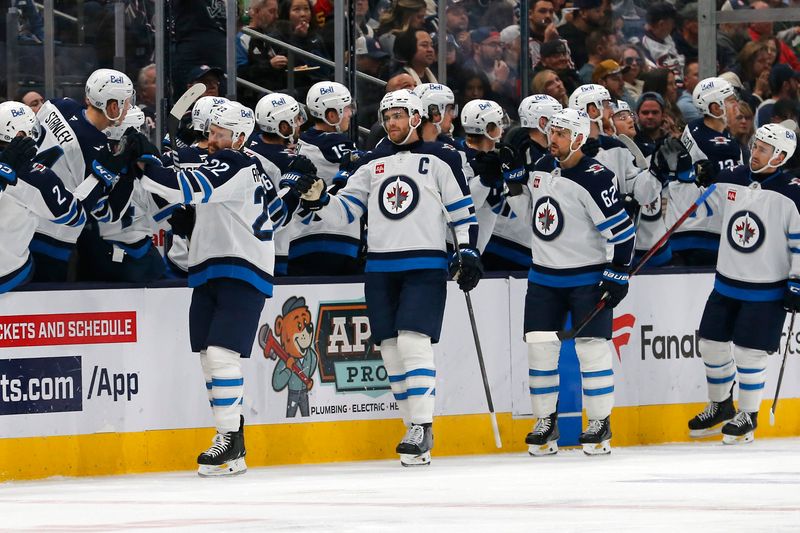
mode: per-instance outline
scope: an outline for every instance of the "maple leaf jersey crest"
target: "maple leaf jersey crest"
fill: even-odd
[[[534,233],[538,238],[548,241],[555,239],[561,232],[563,228],[563,217],[561,209],[557,201],[551,197],[545,196],[537,201],[534,210],[533,227]]]
[[[379,206],[382,213],[388,218],[397,220],[404,217],[410,213],[415,208],[419,201],[419,190],[417,184],[408,176],[399,175],[387,178],[381,185],[379,189]]]
[[[729,222],[727,232],[728,243],[736,250],[743,253],[751,253],[758,249],[763,242],[765,233],[763,224],[759,217],[754,213],[750,211],[739,211],[732,215]]]

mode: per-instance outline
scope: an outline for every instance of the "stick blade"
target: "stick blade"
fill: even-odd
[[[618,138],[626,147],[633,154],[636,161],[636,166],[642,169],[647,169],[649,166],[645,157],[639,148],[636,144],[631,138],[623,134],[619,134]]]
[[[775,425],[775,414],[773,409],[771,407],[770,412],[770,425],[773,426]]]
[[[185,92],[176,102],[170,111],[170,115],[176,119],[180,120],[191,107],[194,103],[207,89],[204,83],[196,83]]]

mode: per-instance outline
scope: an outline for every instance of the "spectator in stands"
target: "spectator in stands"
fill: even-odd
[[[45,101],[44,97],[36,91],[31,91],[26,89],[21,91],[21,95],[16,99],[32,109],[34,113],[38,113],[38,111],[44,103]]]
[[[574,66],[579,68],[585,64],[588,59],[586,40],[591,31],[603,27],[605,20],[602,0],[574,0],[573,5],[577,10],[573,14],[572,20],[557,29],[562,39],[568,41]]]
[[[156,135],[156,112],[157,108],[156,95],[156,64],[151,64],[141,68],[136,78],[137,82],[136,88],[137,100],[136,104],[143,112],[145,116],[145,124],[146,128],[145,133],[154,144],[158,144],[155,139]]]
[[[248,28],[266,34],[268,33],[272,25],[278,18],[278,0],[252,0],[247,12],[250,20],[248,24]],[[236,60],[237,68],[248,65],[251,45],[251,36],[239,31],[236,36]]]
[[[630,67],[628,71],[622,73],[626,91],[634,101],[629,103],[633,109],[636,103],[635,101],[641,95],[644,81],[640,79],[640,75],[644,72],[645,62],[641,53],[637,47],[632,45],[628,45],[624,47],[622,54],[622,65]]]
[[[531,83],[531,90],[533,94],[545,94],[554,98],[564,107],[568,107],[568,93],[563,83],[555,71],[549,69],[545,69],[535,74]]]
[[[644,147],[643,152],[653,153],[658,142],[662,139],[666,137],[664,112],[666,104],[660,94],[653,92],[645,92],[640,97],[635,108],[638,120],[639,130],[635,138],[637,144]]]
[[[489,80],[494,92],[499,92],[504,84],[508,81],[510,74],[509,65],[502,59],[503,53],[503,45],[500,39],[500,33],[489,27],[481,27],[471,32],[471,38],[473,49],[472,60],[467,62],[466,68],[474,69],[484,73]]]
[[[172,73],[169,78],[173,92],[173,101],[183,93],[188,82],[188,72],[199,65],[221,66],[226,64],[226,16],[224,8],[218,0],[197,0],[189,1],[171,2],[174,18],[174,52],[171,57],[172,61],[171,65]]]
[[[718,25],[717,38],[717,60],[720,73],[730,70],[736,65],[738,53],[749,40],[746,30],[746,25],[738,24],[726,24]]]
[[[447,0],[446,13],[446,28],[448,33],[456,36],[463,32],[467,32],[469,29],[469,19],[464,2],[460,0]]]
[[[424,0],[393,0],[391,8],[386,12],[382,14],[379,20],[379,25],[375,33],[379,39],[382,49],[387,50],[393,50],[396,36],[409,30],[422,30],[425,28],[426,4]]]
[[[749,151],[749,144],[755,131],[754,124],[754,116],[753,111],[746,102],[740,102],[738,106],[739,111],[736,117],[731,121],[730,128],[731,135],[736,138],[741,146],[743,151]],[[743,158],[746,157],[748,158],[743,160],[749,160],[749,153],[743,153]]]
[[[531,65],[535,65],[539,63],[540,57],[540,50],[541,44],[547,41],[556,40],[559,36],[554,17],[555,3],[551,0],[534,0],[529,3],[530,8],[528,13],[529,23],[530,40],[529,45],[531,61]]]
[[[692,94],[699,81],[699,66],[697,58],[687,60],[684,70],[683,84],[683,88],[677,101],[677,106],[681,113],[684,123],[688,124],[693,121],[699,119],[703,116],[694,104]]]
[[[546,69],[552,70],[556,72],[563,83],[568,93],[571,94],[576,88],[582,84],[577,72],[571,65],[569,50],[564,41],[559,40],[545,42],[541,47],[541,55],[540,62],[534,69],[534,73]]]
[[[500,33],[500,38],[503,48],[503,54],[502,59],[509,68],[509,74],[506,83],[499,87],[496,91],[512,104],[507,110],[508,113],[512,118],[517,116],[517,105],[520,100],[519,73],[521,46],[520,28],[517,24],[505,27]]]
[[[778,62],[787,64],[796,70],[800,70],[800,62],[791,47],[783,41],[779,39],[775,39],[773,24],[772,22],[755,22],[750,24],[748,32],[752,41],[764,41],[768,39],[774,42],[774,46],[779,48],[776,50]],[[751,4],[752,9],[759,10],[771,7],[766,2],[759,0]]]
[[[460,47],[452,34],[448,34],[446,42],[446,75],[448,82],[448,86],[458,87],[462,85],[464,69],[463,60]],[[437,59],[438,57],[438,34],[434,33],[431,35]]]
[[[751,108],[756,109],[761,102],[769,97],[769,77],[770,71],[769,62],[769,55],[765,42],[748,42],[737,55],[737,65],[730,70],[737,74],[742,84],[742,99],[750,104]]]
[[[678,53],[684,56],[685,61],[698,58],[699,27],[698,18],[697,3],[691,2],[685,5],[678,13],[680,21],[672,35]]]
[[[616,36],[612,34],[612,30],[605,28],[601,28],[591,32],[587,38],[586,43],[586,48],[588,56],[587,62],[578,70],[579,77],[583,84],[587,84],[592,83],[592,75],[598,64],[607,59],[612,58],[617,58],[619,54],[614,54],[609,45],[612,38],[616,41]]]
[[[795,123],[800,122],[798,115],[799,111],[797,101],[785,99],[780,99],[775,104],[771,122],[781,124],[787,121],[794,121]]]
[[[593,73],[590,83],[598,84],[603,86],[609,91],[612,101],[620,100],[627,101],[630,97],[625,94],[624,88],[623,73],[630,67],[622,67],[617,62],[612,59],[607,59],[598,64]]]
[[[430,68],[436,61],[436,54],[430,34],[423,30],[409,30],[397,35],[394,44],[394,56],[399,64],[398,70],[405,71],[414,79],[416,85],[424,83],[436,83],[437,79]]]
[[[642,45],[651,60],[658,66],[672,65],[677,60],[677,67],[682,70],[684,61],[684,57],[679,53],[671,36],[677,22],[677,13],[674,6],[667,2],[656,2],[649,5],[647,9],[645,30],[645,34],[642,40]]]
[[[381,49],[378,41],[370,37],[361,36],[357,39],[355,48],[357,60],[357,70],[383,80],[390,54]],[[358,108],[358,114],[370,121],[377,116],[379,103],[385,93],[384,88],[376,83],[358,78],[357,82]]]
[[[369,0],[356,0],[356,20],[358,28],[362,35],[371,38],[375,36],[375,31],[378,26],[377,20],[371,18]]]
[[[188,77],[187,89],[196,83],[203,83],[206,87],[206,91],[200,96],[220,96],[220,88],[225,78],[224,71],[220,68],[207,65],[201,65],[194,68],[189,72]]]
[[[676,77],[672,70],[662,68],[652,70],[646,74],[643,88],[643,92],[654,92],[662,96],[665,103],[664,112],[664,119],[666,123],[676,128],[680,131],[684,126],[681,113],[677,106],[677,100],[678,96],[677,91]]]
[[[787,65],[778,63],[770,69],[769,82],[771,97],[763,101],[756,110],[755,115],[755,128],[772,122],[773,109],[776,102],[783,99],[796,101],[798,97],[798,87],[800,87],[800,74]]]

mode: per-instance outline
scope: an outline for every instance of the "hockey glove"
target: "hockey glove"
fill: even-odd
[[[174,210],[168,221],[168,222],[172,229],[174,235],[187,239],[191,236],[195,224],[196,214],[194,206],[190,205],[183,205]]]
[[[800,280],[796,279],[790,279],[784,297],[784,308],[790,312],[796,312],[800,311]]]
[[[600,148],[600,144],[599,139],[589,137],[584,143],[581,148],[581,152],[587,157],[594,158],[598,153]]]
[[[300,194],[301,201],[300,203],[301,207],[310,211],[317,211],[321,209],[329,203],[330,197],[326,189],[325,182],[321,179],[305,175],[299,178],[296,187],[297,192]]]
[[[16,182],[16,174],[20,172],[26,172],[30,167],[32,162],[36,155],[37,149],[35,141],[31,138],[27,137],[14,137],[9,143],[0,155],[0,162],[5,168],[0,171],[0,181],[6,184],[14,185]]]
[[[151,143],[145,135],[129,127],[120,143],[120,151],[127,153],[130,161],[142,158],[154,157],[159,158],[160,154],[156,146]]]
[[[695,163],[694,167],[696,178],[696,183],[702,187],[707,187],[716,181],[717,167],[709,160],[700,160]]]
[[[478,250],[468,247],[463,247],[460,249],[461,263],[458,262],[458,254],[454,253],[451,259],[450,274],[457,283],[462,291],[468,292],[475,288],[482,277],[484,272],[482,264]]]
[[[624,209],[628,215],[632,220],[637,220],[637,216],[641,207],[639,203],[632,194],[627,194],[622,197],[622,204]]]
[[[471,164],[473,171],[483,185],[488,188],[495,188],[502,189],[503,185],[503,178],[502,165],[499,154],[493,151],[491,152],[478,152]]]
[[[503,143],[498,143],[497,146],[498,155],[500,159],[503,178],[506,183],[512,182],[523,183],[527,182],[527,174],[525,170],[523,161],[519,153],[510,145]]]
[[[287,187],[295,189],[298,179],[302,176],[306,175],[315,178],[316,176],[317,170],[314,164],[307,157],[300,155],[296,155],[292,160],[288,166],[286,171],[282,176],[278,186],[281,188]]]
[[[606,301],[607,307],[612,308],[616,307],[627,295],[628,290],[629,268],[618,265],[612,265],[605,269],[602,275],[602,280],[599,285],[600,291]]]

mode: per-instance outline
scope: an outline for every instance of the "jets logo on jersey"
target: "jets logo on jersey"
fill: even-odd
[[[729,144],[730,140],[729,138],[722,136],[719,136],[711,138],[708,140],[716,145],[725,145]]]
[[[557,201],[550,197],[546,196],[536,202],[534,210],[533,230],[536,235],[543,240],[550,241],[554,239],[559,235],[563,228],[563,218],[561,209]]]
[[[395,220],[405,217],[414,210],[419,201],[419,190],[417,184],[409,177],[400,175],[391,177],[385,180],[380,187],[379,206],[382,212],[387,218]]]
[[[661,218],[662,210],[662,200],[660,194],[654,201],[646,205],[642,205],[640,213],[641,219],[649,221],[655,221]]]
[[[751,253],[758,249],[764,241],[765,233],[764,225],[757,215],[749,211],[738,211],[731,218],[727,230],[727,236],[729,244],[736,250],[743,253]]]
[[[602,171],[606,168],[599,164],[594,164],[592,165],[585,170],[588,172],[597,173]]]

